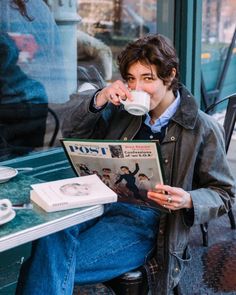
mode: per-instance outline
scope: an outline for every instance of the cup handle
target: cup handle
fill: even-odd
[[[121,100],[123,99],[119,98],[121,104],[126,105],[127,103],[127,101],[125,100]]]
[[[12,204],[10,200],[8,199],[1,199],[0,202],[0,206],[4,206],[7,207],[3,209],[5,210],[1,210],[0,217],[1,218],[2,218],[9,214],[12,209]]]

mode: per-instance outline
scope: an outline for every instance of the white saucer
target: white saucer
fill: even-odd
[[[14,210],[11,210],[10,213],[3,218],[1,219],[0,217],[0,225],[4,224],[10,221],[15,217],[16,213]]]
[[[17,169],[16,169],[9,167],[4,166],[0,166],[0,183],[2,183],[6,182],[17,175],[18,173]]]

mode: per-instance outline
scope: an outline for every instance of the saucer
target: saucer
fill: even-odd
[[[0,166],[0,183],[2,183],[6,182],[17,175],[18,173],[17,169],[16,169],[9,167],[4,166]]]
[[[15,217],[16,213],[14,210],[11,210],[8,215],[7,215],[3,218],[1,219],[0,217],[0,225],[2,225],[10,221]]]

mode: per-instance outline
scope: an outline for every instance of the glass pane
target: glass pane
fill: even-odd
[[[228,50],[232,40],[236,26],[236,0],[203,0],[202,30],[202,67],[203,75],[207,91],[217,90],[217,84],[219,87],[223,67],[227,56]],[[222,90],[219,96],[223,97],[236,91],[235,77],[236,73],[236,50],[235,45],[231,56],[228,70],[224,78],[225,78],[224,82],[222,85]]]
[[[78,0],[78,14],[81,16],[82,20],[78,26],[78,39],[81,39],[78,49],[78,63],[82,65],[86,64],[86,62],[93,63],[99,69],[106,80],[116,79],[118,75],[115,61],[118,54],[125,44],[148,33],[156,33],[157,0],[144,0],[135,1],[125,0]],[[84,48],[86,40],[94,44],[94,48],[85,54],[86,48]],[[95,59],[98,50],[103,50],[103,54],[100,58],[100,61]],[[110,62],[110,68],[107,64],[108,60],[112,54],[112,65]],[[107,55],[107,61],[104,55]],[[98,42],[99,39],[103,44]]]
[[[62,135],[60,127],[68,111],[77,106],[79,101],[79,92],[83,90],[88,86],[102,87],[105,83],[118,78],[116,63],[117,55],[126,43],[149,32],[156,33],[156,10],[157,0],[141,0],[137,1],[125,0],[43,0],[32,1],[6,0],[0,2],[0,61],[0,160],[3,165],[5,160],[54,147],[61,147],[59,139]],[[27,11],[22,11],[16,4],[20,2],[25,3]]]
[[[0,102],[0,160],[4,160],[17,156],[23,155],[43,147],[45,143],[45,136],[48,114],[48,108],[50,103],[62,103],[69,99],[69,94],[65,72],[64,60],[59,31],[54,19],[47,5],[42,1],[26,1],[28,16],[13,2],[17,1],[0,1],[0,61]]]

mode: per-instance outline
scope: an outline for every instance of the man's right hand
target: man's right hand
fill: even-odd
[[[128,99],[132,100],[132,96],[131,96],[130,92],[125,84],[120,80],[116,80],[116,81],[101,90],[96,97],[96,107],[101,107],[107,103],[108,102],[110,102],[115,105],[120,105],[120,99],[124,100]]]

